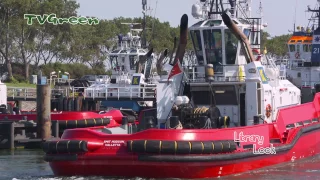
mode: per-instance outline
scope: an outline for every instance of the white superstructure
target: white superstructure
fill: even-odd
[[[222,117],[227,116],[230,118],[232,126],[240,126],[253,125],[255,119],[259,118],[270,124],[274,120],[275,120],[279,109],[300,104],[300,90],[285,78],[285,70],[274,63],[274,60],[266,56],[265,53],[260,53],[260,36],[261,30],[267,25],[262,25],[262,18],[250,18],[251,1],[231,1],[223,0],[221,5],[217,0],[207,1],[202,0],[200,3],[192,7],[192,14],[201,21],[196,23],[189,28],[197,60],[192,66],[184,67],[184,73],[177,74],[169,80],[163,79],[157,87],[157,101],[158,121],[159,125],[166,122],[172,111],[171,108],[175,103],[175,99],[179,96],[188,96],[194,107],[205,107],[202,112],[207,108],[213,105],[217,107]],[[247,52],[245,46],[245,41],[239,41],[240,38],[233,34],[221,17],[222,9],[226,10],[228,7],[229,11],[229,16],[237,27],[249,41],[252,50],[252,54]],[[214,71],[214,80],[209,82],[205,77],[206,65],[213,65]],[[250,57],[254,59],[250,63]],[[245,7],[244,11],[241,7]]]
[[[0,106],[3,105],[7,106],[7,88],[6,84],[2,83],[0,79]]]
[[[315,93],[320,91],[319,86],[320,88],[320,41],[319,16],[317,15],[320,11],[319,1],[317,1],[317,4],[314,10],[313,10],[308,7],[308,11],[313,13],[310,19],[309,18],[310,22],[308,27],[299,26],[295,27],[294,31],[292,35],[287,43],[288,51],[288,59],[280,63],[287,65],[287,78],[293,83],[301,89],[302,95],[301,99],[302,103],[309,102],[313,101]]]

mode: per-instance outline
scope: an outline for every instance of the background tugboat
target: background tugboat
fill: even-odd
[[[302,95],[301,100],[302,103],[309,102],[313,101],[315,93],[320,92],[319,77],[320,70],[319,67],[320,55],[319,49],[320,39],[319,18],[320,18],[319,14],[320,12],[319,1],[317,1],[317,4],[313,10],[309,6],[307,11],[312,12],[312,16],[309,20],[309,24],[307,28],[298,26],[296,29],[294,26],[294,32],[292,36],[288,42],[288,50],[289,60],[283,60],[283,64],[285,64],[287,69],[287,73],[288,79],[298,87],[301,88]]]
[[[158,57],[153,53],[153,48],[148,48],[146,36],[146,20],[145,13],[146,0],[143,4],[144,21],[141,29],[141,23],[121,23],[124,25],[129,25],[130,31],[126,35],[120,34],[118,36],[118,41],[117,48],[112,51],[109,55],[110,63],[112,72],[110,77],[97,82],[86,88],[84,93],[86,97],[93,97],[103,99],[101,102],[101,107],[104,108],[113,107],[111,108],[125,109],[136,113],[131,113],[131,115],[138,113],[142,110],[148,108],[155,107],[155,102],[149,100],[155,97],[156,84],[160,76],[165,76],[169,73],[160,74],[163,70],[164,60],[168,54],[168,49],[164,50]],[[140,102],[131,98],[141,98]],[[156,68],[158,73],[152,71]],[[119,97],[116,99],[111,99],[114,97]]]
[[[272,60],[263,55],[258,59],[254,57],[250,44],[253,40],[260,42],[257,30],[261,26],[258,19],[241,18],[238,10],[240,1],[230,2],[231,13],[225,12],[226,1],[202,1],[203,8],[194,5],[195,14],[203,15],[204,19],[189,28],[196,52],[198,64],[190,69],[194,72],[189,76],[187,72],[181,65],[187,40],[188,17],[184,14],[181,19],[179,44],[171,72],[167,79],[161,79],[157,85],[157,109],[145,110],[140,115],[138,128],[123,118],[122,130],[117,128],[94,129],[90,128],[70,130],[65,130],[61,141],[46,141],[43,149],[46,153],[45,160],[50,162],[51,167],[55,175],[62,176],[78,175],[87,176],[95,175],[106,176],[160,178],[197,178],[218,177],[233,174],[290,161],[293,157],[297,159],[308,157],[320,153],[318,136],[320,127],[319,118],[320,106],[318,102],[320,98],[320,94],[316,94],[314,102],[300,105],[300,90],[287,80]],[[238,141],[239,134],[259,136],[261,141]],[[263,150],[270,150],[270,153],[262,154]],[[252,47],[259,49],[259,44]]]

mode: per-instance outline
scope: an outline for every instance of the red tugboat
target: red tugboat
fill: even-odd
[[[136,115],[129,110],[108,109],[110,110],[97,112],[89,111],[82,112],[74,111],[51,111],[51,119],[58,122],[61,132],[66,129],[80,128],[91,127],[119,127],[122,123],[122,119],[125,114],[128,119],[128,121],[132,123],[136,121]],[[12,104],[7,102],[7,86],[0,81],[0,121],[8,121],[34,123],[36,123],[37,117],[36,111],[22,112],[17,108],[12,106]]]
[[[316,94],[313,102],[300,105],[300,90],[287,80],[283,78],[279,69],[270,58],[264,54],[256,61],[251,48],[260,49],[260,39],[258,33],[261,26],[258,19],[245,19],[237,16],[234,1],[230,1],[231,9],[231,15],[224,11],[217,15],[218,9],[224,9],[220,1],[212,1],[208,15],[190,28],[191,37],[195,48],[198,63],[183,69],[180,64],[183,58],[187,37],[187,15],[182,15],[180,29],[180,42],[176,55],[175,61],[168,79],[162,79],[157,85],[157,108],[144,111],[140,115],[138,128],[127,123],[126,117],[122,121],[122,127],[101,129],[86,128],[66,130],[60,141],[48,141],[43,144],[43,149],[46,153],[45,158],[49,163],[55,175],[60,176],[95,176],[161,178],[209,178],[230,175],[312,156],[320,153],[319,139],[320,131],[320,94]],[[194,6],[194,10],[200,10],[199,6]],[[206,14],[198,12],[193,15],[200,15]],[[208,2],[202,2],[206,7]],[[216,6],[216,13],[212,10]],[[191,75],[187,74],[191,70]]]

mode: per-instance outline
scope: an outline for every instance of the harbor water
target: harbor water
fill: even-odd
[[[118,179],[120,178],[89,177],[58,177],[54,176],[47,162],[44,161],[43,158],[44,153],[39,150],[18,150],[12,151],[4,150],[0,150],[0,180],[84,180],[88,179],[89,180]],[[315,180],[320,178],[320,155],[302,160],[287,163],[258,170],[248,172],[227,177],[221,178],[219,179],[269,179],[275,180],[310,179]],[[142,179],[137,177],[133,179],[141,180]]]

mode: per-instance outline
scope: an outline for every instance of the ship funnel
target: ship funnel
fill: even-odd
[[[180,36],[179,43],[177,48],[176,55],[174,59],[174,63],[172,64],[175,64],[177,60],[180,60],[181,65],[182,63],[185,52],[185,51],[187,45],[188,31],[188,17],[185,13],[181,18],[180,25]]]
[[[252,54],[252,49],[251,49],[249,41],[246,35],[238,28],[234,22],[227,13],[227,11],[226,11],[221,14],[223,21],[230,30],[237,38],[241,43],[241,45],[245,48],[242,48],[244,52],[243,52],[246,58],[248,64],[254,60],[253,52]]]

